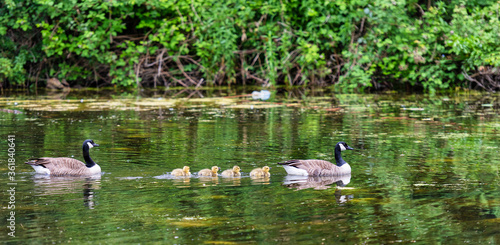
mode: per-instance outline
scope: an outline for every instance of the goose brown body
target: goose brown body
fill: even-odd
[[[340,167],[328,161],[322,160],[310,159],[312,160],[291,160],[278,164],[288,166],[304,170],[307,172],[307,176],[335,176],[349,174],[351,173],[351,169],[349,165]]]
[[[350,147],[344,142],[338,142],[335,147],[335,156],[336,164],[323,160],[312,159],[308,160],[291,160],[279,163],[278,164],[283,166],[289,175],[314,176],[338,176],[342,175],[351,174],[351,168],[349,164],[342,159],[341,152],[347,150],[354,150]]]
[[[55,176],[84,176],[97,174],[101,172],[101,168],[97,165],[93,167],[89,168],[81,161],[72,158],[62,157],[56,158],[42,157],[44,158],[33,159],[25,163],[34,166],[39,166],[47,169],[50,171],[49,174]]]
[[[32,159],[25,163],[34,168],[37,173],[42,174],[49,174],[55,176],[87,176],[99,174],[101,173],[101,169],[99,165],[94,162],[90,157],[89,153],[89,149],[99,145],[94,143],[93,140],[85,140],[82,147],[85,163],[81,161],[72,158],[64,157],[50,158],[52,157],[45,157]]]

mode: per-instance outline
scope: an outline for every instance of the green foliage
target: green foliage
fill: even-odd
[[[37,31],[33,29],[33,24],[37,22],[39,17],[36,13],[37,7],[33,5],[31,1],[22,2],[7,0],[4,4],[0,4],[0,80],[7,81],[14,85],[24,85],[28,77],[28,71],[26,67],[36,66],[41,58],[41,46],[32,40],[39,38]]]
[[[225,2],[215,1],[205,1],[199,5],[200,9],[198,22],[201,24],[200,28],[196,28],[194,35],[199,39],[195,42],[196,52],[200,57],[203,64],[207,64],[205,67],[207,72],[213,76],[217,74],[220,69],[225,70],[234,70],[234,56],[233,51],[238,50],[236,40],[238,36],[236,28],[234,24],[234,17],[237,11],[237,6],[229,5]]]
[[[0,5],[0,53],[1,79],[14,84],[26,85],[40,77],[57,77],[75,83],[95,82],[114,84],[126,87],[147,86],[154,80],[190,85],[203,79],[210,84],[232,84],[248,80],[269,85],[318,85],[335,84],[347,90],[368,88],[381,82],[419,86],[431,91],[462,85],[462,73],[474,73],[481,67],[500,67],[499,2],[481,0],[464,2],[456,0],[447,2],[367,0],[317,2],[310,0],[240,2],[232,0],[223,2],[212,0],[205,1],[195,0],[166,1],[158,0],[114,1],[92,0],[50,1],[36,0],[14,1],[9,0]]]
[[[446,43],[451,49],[451,53],[457,57],[455,58],[463,61],[463,69],[467,71],[473,70],[479,66],[488,65],[496,67],[500,67],[500,47],[497,42],[500,38],[500,19],[499,15],[500,7],[500,1],[490,6],[484,8],[474,7],[470,13],[464,6],[456,6],[453,11],[453,20],[451,24],[453,31],[449,39]]]
[[[356,71],[356,66],[363,68],[363,64],[371,64],[377,66],[377,71],[387,78],[392,78],[415,85],[420,85],[429,91],[448,88],[453,85],[460,85],[461,72],[475,71],[478,66],[489,65],[498,67],[498,55],[499,50],[498,35],[499,22],[498,13],[498,3],[486,2],[485,7],[477,7],[473,4],[469,8],[457,2],[446,4],[442,2],[437,2],[433,5],[423,5],[417,1],[408,1],[404,3],[379,1],[379,4],[368,5],[364,10],[369,27],[366,34],[357,40],[356,49],[362,51],[345,53],[346,58],[361,52],[367,57],[365,62],[353,63],[346,72],[349,76],[351,71]],[[365,81],[372,78],[373,72],[368,66],[363,69],[365,73],[357,77],[363,77]],[[362,85],[367,86],[366,82]]]
[[[4,80],[5,79],[11,77],[13,73],[12,64],[11,60],[4,58],[0,58],[0,75],[1,75],[0,79]]]

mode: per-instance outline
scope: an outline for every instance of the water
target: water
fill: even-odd
[[[1,240],[5,243],[27,241],[31,243],[162,243],[177,244],[226,243],[303,244],[366,243],[496,243],[500,242],[499,109],[499,95],[477,94],[460,94],[441,96],[384,94],[376,95],[336,94],[325,91],[272,91],[270,100],[252,100],[251,91],[222,91],[178,92],[110,95],[102,92],[76,92],[36,96],[8,95],[0,98],[0,165],[0,185],[8,189],[8,135],[15,135],[16,151],[15,238],[8,236],[8,192],[2,191]],[[50,177],[34,175],[34,169],[22,163],[31,157],[73,157],[81,160],[81,143],[89,137],[101,146],[91,149],[91,156],[105,172],[100,178]],[[321,159],[334,161],[333,145],[342,139],[357,150],[344,152],[342,157],[352,166],[353,174],[342,178],[295,178],[288,175],[276,162],[292,159]],[[217,178],[173,178],[167,173],[185,165],[191,166],[191,173],[216,165],[224,170],[236,165],[241,167],[244,176],[235,179]],[[251,179],[248,174],[254,167],[271,166],[271,177],[267,179]]]

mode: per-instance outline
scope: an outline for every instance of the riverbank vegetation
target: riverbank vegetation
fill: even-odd
[[[18,87],[31,88],[44,86],[49,78],[65,79],[71,86],[112,86],[135,87],[178,86],[192,87],[226,85],[249,85],[325,86],[334,85],[346,89],[381,89],[416,88],[432,91],[456,87],[475,88],[491,91],[500,89],[500,2],[494,0],[452,1],[415,1],[361,0],[320,2],[311,0],[293,1],[241,1],[187,0],[169,1],[155,0],[113,1],[90,0],[84,1],[7,0],[0,4],[0,81],[3,87]]]

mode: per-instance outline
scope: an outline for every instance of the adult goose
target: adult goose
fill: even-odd
[[[94,147],[100,146],[89,139],[84,141],[82,146],[85,163],[81,161],[72,158],[64,157],[53,158],[49,157],[45,157],[33,159],[29,160],[26,164],[31,165],[38,174],[47,174],[53,176],[89,176],[99,174],[101,173],[101,169],[99,165],[94,162],[91,158],[89,154],[89,150]]]
[[[239,166],[235,166],[231,169],[229,169],[222,172],[221,175],[224,177],[241,177],[240,168]]]
[[[347,150],[354,150],[350,147],[344,142],[338,142],[335,147],[335,155],[336,165],[324,160],[291,160],[284,162],[278,164],[283,166],[289,175],[312,176],[337,176],[349,174],[351,173],[351,168],[349,164],[342,159],[341,152]]]
[[[267,166],[263,166],[265,167],[253,169],[250,173],[250,177],[256,177],[260,178],[265,177],[270,177],[270,173],[269,172],[270,168]]]
[[[198,172],[198,176],[204,176],[213,177],[217,177],[217,174],[220,168],[216,166],[214,166],[210,169],[203,169]]]
[[[174,169],[171,173],[171,175],[176,176],[184,176],[188,177],[191,175],[190,171],[190,167],[186,166],[185,165],[182,169],[178,168],[179,169]]]

